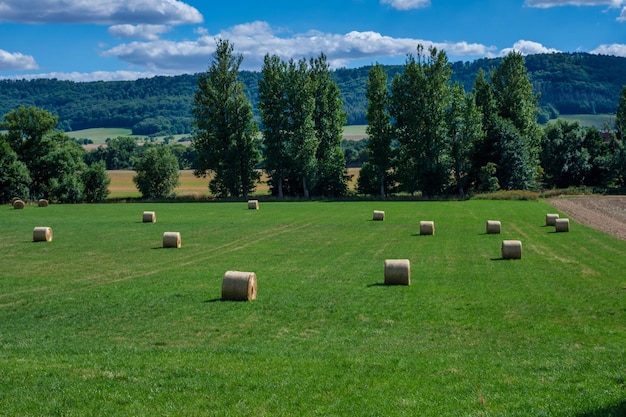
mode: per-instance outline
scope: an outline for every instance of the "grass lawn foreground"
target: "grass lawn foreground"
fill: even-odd
[[[626,405],[626,242],[572,222],[569,233],[556,233],[544,224],[545,214],[556,210],[544,202],[475,200],[459,202],[262,202],[259,210],[248,210],[246,203],[146,203],[32,206],[19,210],[0,205],[0,324],[0,416],[160,415],[273,416],[533,416],[591,417],[624,416]],[[221,301],[221,279],[227,270],[256,272],[259,296],[252,302]],[[384,286],[383,261],[404,258],[411,261],[411,286]],[[500,246],[503,239],[519,239],[523,244],[522,260],[500,260]],[[162,249],[163,232],[181,232],[181,249]],[[52,242],[33,242],[33,227],[48,226],[54,231]],[[419,236],[419,220],[435,221],[435,236]],[[502,234],[485,234],[487,219],[502,221]],[[156,211],[157,223],[142,223],[142,211]],[[385,210],[385,221],[372,221],[373,210]]]

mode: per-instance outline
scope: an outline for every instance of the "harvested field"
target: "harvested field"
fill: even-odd
[[[546,201],[578,222],[588,226],[605,232],[626,241],[626,196],[586,196],[582,197],[560,198],[551,198]]]

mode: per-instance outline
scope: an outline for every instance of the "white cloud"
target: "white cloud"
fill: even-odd
[[[598,6],[621,7],[625,3],[624,0],[525,0],[525,5],[531,7],[546,8],[562,6]]]
[[[519,40],[515,42],[512,48],[506,48],[501,50],[500,55],[505,56],[511,52],[515,52],[519,53],[523,55],[542,54],[549,53],[556,53],[561,51],[553,48],[548,48],[539,43],[531,41],[523,40]]]
[[[203,31],[197,31],[200,35],[196,40],[179,42],[162,40],[151,42],[133,42],[120,45],[103,52],[104,56],[114,56],[126,62],[149,69],[153,71],[170,73],[179,72],[197,72],[206,70],[215,49],[216,39],[227,39],[234,44],[235,52],[244,56],[242,69],[260,70],[266,53],[279,55],[284,60],[315,57],[323,52],[333,67],[347,66],[352,62],[370,59],[372,62],[387,58],[402,58],[411,53],[415,53],[418,44],[422,44],[426,48],[432,46],[445,51],[450,56],[461,57],[480,57],[492,54],[495,48],[480,44],[464,42],[439,42],[410,38],[395,38],[368,31],[362,32],[354,31],[344,34],[323,33],[315,31],[283,37],[266,22],[257,21],[252,23],[238,25],[214,35],[207,34]]]
[[[19,52],[11,53],[4,50],[0,49],[0,70],[30,70],[37,69],[38,65],[33,57],[29,55],[25,55]]]
[[[0,21],[23,23],[62,23],[131,24],[190,24],[202,22],[203,18],[197,9],[179,0],[117,0],[97,1],[75,0],[2,0],[0,4]]]
[[[413,9],[424,8],[430,6],[431,2],[430,0],[380,0],[380,4],[389,4],[393,8],[399,10],[409,10]]]
[[[620,15],[617,19],[617,21],[622,22],[626,21],[626,7],[622,8]]]
[[[604,44],[606,45],[601,45],[590,52],[591,54],[606,55],[611,55],[623,57],[626,57],[626,44],[612,44],[608,45]]]
[[[109,34],[119,38],[141,38],[149,40],[158,40],[160,34],[170,31],[172,27],[165,25],[148,25],[144,24],[136,25],[125,24],[121,25],[117,25],[111,26],[108,30]]]

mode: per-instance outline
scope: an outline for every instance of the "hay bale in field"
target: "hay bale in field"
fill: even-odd
[[[24,209],[25,205],[24,201],[20,200],[22,199],[18,199],[13,202],[13,208],[16,209]]]
[[[434,221],[420,221],[420,235],[433,235],[435,234],[435,230]]]
[[[384,221],[385,216],[385,212],[383,211],[378,210],[374,210],[373,215],[373,220],[376,221]]]
[[[489,234],[500,234],[501,232],[501,223],[500,221],[492,220],[487,220],[486,225],[486,233]]]
[[[38,202],[38,206],[41,207],[48,207],[49,203],[48,200],[44,199],[39,199]]]
[[[558,218],[559,218],[559,214],[551,213],[547,214],[546,213],[545,225],[548,226],[555,226],[555,223]]]
[[[256,274],[253,272],[227,271],[223,277],[222,288],[222,300],[241,301],[250,301],[256,299],[257,291],[257,283]]]
[[[560,219],[556,219],[555,226],[555,232],[569,232],[569,219],[563,218],[564,219],[558,218]]]
[[[248,209],[254,210],[258,210],[259,208],[259,201],[257,200],[248,200]]]
[[[384,261],[384,285],[410,285],[410,261],[407,259],[389,259]]]
[[[503,240],[501,248],[502,259],[521,259],[522,255],[522,242],[518,240]]]
[[[35,227],[33,233],[33,241],[36,242],[41,242],[43,241],[48,242],[52,241],[53,236],[52,229],[49,227]]]
[[[181,246],[181,236],[179,232],[165,232],[163,235],[163,247],[166,248],[180,248]]]
[[[155,223],[156,221],[156,215],[154,211],[144,211],[143,214],[142,219],[144,223],[148,222],[149,223]]]

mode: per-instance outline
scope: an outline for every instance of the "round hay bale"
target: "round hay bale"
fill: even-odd
[[[487,220],[486,225],[486,233],[489,234],[500,234],[501,232],[501,223],[500,221],[492,220]]]
[[[22,199],[18,199],[13,202],[13,208],[16,209],[24,209],[25,205],[24,201],[20,200]]]
[[[410,261],[407,259],[392,259],[384,261],[384,285],[410,285]]]
[[[222,300],[241,301],[250,301],[256,299],[257,291],[257,283],[256,274],[253,272],[227,271],[223,277],[222,288]]]
[[[156,215],[154,211],[145,211],[144,210],[142,219],[144,223],[155,223],[156,221]]]
[[[248,209],[254,210],[258,210],[259,208],[259,201],[257,200],[248,200]]]
[[[378,210],[374,210],[373,215],[373,220],[376,221],[384,221],[385,216],[385,212],[383,211]]]
[[[559,214],[551,213],[547,214],[546,213],[546,217],[545,222],[546,226],[555,226],[555,223],[558,218],[559,218]]]
[[[163,247],[166,248],[180,248],[181,246],[181,236],[179,232],[165,232],[163,235]]]
[[[19,197],[13,197],[11,200],[11,204],[12,204],[16,201],[19,200],[23,200]]]
[[[521,259],[522,255],[522,242],[518,240],[503,240],[502,242],[501,251],[502,255],[502,259]]]
[[[434,235],[435,233],[435,229],[434,222],[432,221],[420,221],[420,235]]]
[[[39,199],[38,202],[38,206],[41,207],[48,207],[49,203],[48,200],[44,199]]]
[[[565,218],[562,219],[560,218],[555,220],[555,232],[569,232],[569,219]]]
[[[52,229],[49,227],[35,227],[33,233],[33,241],[36,242],[44,242],[42,241],[48,242],[52,241],[53,236]]]

